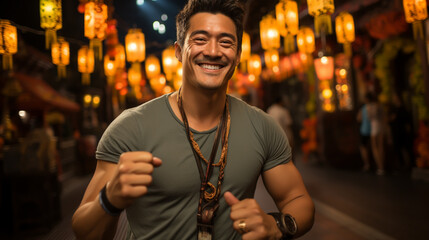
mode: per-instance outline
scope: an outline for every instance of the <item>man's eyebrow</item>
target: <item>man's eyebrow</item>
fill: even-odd
[[[197,30],[193,32],[190,35],[190,37],[197,35],[197,34],[210,35],[207,31],[203,30]],[[222,37],[227,37],[233,39],[235,41],[236,41],[236,37],[234,35],[229,33],[224,32],[219,35]]]

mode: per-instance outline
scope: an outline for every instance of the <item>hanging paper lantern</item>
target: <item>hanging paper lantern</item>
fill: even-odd
[[[426,0],[403,0],[403,5],[405,14],[405,18],[406,22],[411,23],[412,23],[413,29],[414,38],[416,39],[418,38],[423,39],[424,34],[423,30],[422,21],[426,19],[428,17]]]
[[[128,81],[130,86],[134,87],[139,86],[142,79],[141,69],[139,65],[141,64],[137,63],[136,64],[132,64],[128,71]]]
[[[333,57],[323,56],[324,57],[314,59],[314,63],[317,76],[319,80],[329,80],[333,79],[334,71],[334,61]]]
[[[125,37],[126,53],[127,61],[130,62],[141,62],[145,60],[145,41],[144,34],[140,31],[142,30],[137,28],[133,28],[131,29],[130,29]]]
[[[97,56],[96,57],[101,60],[102,56],[102,40],[106,37],[107,22],[106,22],[108,15],[107,9],[107,5],[101,0],[95,0],[85,4],[84,25],[84,34],[90,41],[90,48],[94,50],[94,52]]]
[[[115,66],[119,69],[124,69],[126,64],[126,62],[125,49],[123,45],[119,44],[117,44],[115,48]]]
[[[346,12],[342,12],[336,17],[335,22],[335,26],[337,39],[338,43],[342,43],[344,47],[344,51],[346,55],[347,56],[351,57],[352,53],[351,44],[355,39],[355,29],[353,17],[352,15]]]
[[[61,0],[40,0],[40,22],[41,28],[45,29],[45,43],[46,49],[49,49],[52,43],[56,43],[57,39],[56,31],[62,28],[62,11]]]
[[[116,63],[115,58],[112,59],[107,53],[104,57],[104,71],[107,78],[107,81],[108,85],[113,85],[114,83],[114,78],[116,74]]]
[[[90,75],[94,70],[94,51],[87,46],[82,46],[78,51],[78,71],[82,73],[82,84],[85,85],[89,85],[90,83]]]
[[[175,55],[175,50],[173,46],[171,46],[162,51],[162,62],[163,72],[164,72],[167,79],[168,80],[172,80],[174,74],[177,69],[177,65],[179,61],[177,59]]]
[[[264,56],[265,63],[266,67],[272,70],[274,67],[278,67],[279,65],[279,54],[277,50],[275,49],[271,49],[273,50],[269,50],[265,51]]]
[[[276,6],[276,18],[278,25],[280,34],[284,37],[284,53],[289,54],[295,51],[294,37],[298,32],[299,25],[298,14],[298,9],[296,1],[285,0],[281,0]]]
[[[150,80],[150,85],[152,89],[156,94],[157,95],[161,95],[163,90],[166,85],[166,79],[164,75],[162,74],[161,74],[156,77],[151,79]]]
[[[12,55],[16,53],[17,53],[18,46],[17,41],[17,30],[15,26],[11,25],[9,20],[1,20],[0,18],[0,53],[2,56],[2,61],[3,69],[6,70],[12,70],[13,68],[13,60]]]
[[[248,59],[248,64],[247,69],[248,67],[248,73],[254,76],[255,78],[259,78],[260,73],[261,75],[262,68],[261,63],[261,59],[259,55],[257,54],[252,54],[249,60]]]
[[[241,61],[241,62],[245,61],[249,59],[251,54],[251,46],[250,37],[248,33],[244,32],[243,31],[242,44]]]
[[[159,75],[161,71],[160,68],[160,62],[158,58],[154,55],[149,55],[147,59],[145,61],[145,65],[146,77],[149,79],[153,78]]]
[[[58,42],[52,44],[51,50],[52,60],[55,65],[57,65],[58,73],[58,77],[61,78],[66,76],[66,66],[69,64],[70,60],[70,51],[69,44],[68,42],[63,39],[65,38],[60,37],[59,39],[58,37]]]
[[[304,53],[309,54],[313,53],[315,50],[315,39],[314,34],[311,28],[307,27],[301,27],[297,35],[297,44],[299,51]]]
[[[333,14],[335,9],[334,4],[334,0],[307,0],[308,9],[308,13],[314,17],[314,21],[315,31],[316,35],[319,36],[322,30],[326,33],[331,34],[332,32],[331,16],[329,15]]]
[[[260,35],[262,48],[265,50],[274,49],[280,48],[280,36],[279,32],[277,28],[277,23],[274,17],[270,15],[265,15],[260,22]]]
[[[312,63],[313,62],[312,58],[312,54],[315,50],[315,39],[314,34],[312,29],[308,27],[301,27],[297,35],[297,44],[299,52],[303,53],[305,56],[305,63],[306,63],[305,67],[309,67]]]

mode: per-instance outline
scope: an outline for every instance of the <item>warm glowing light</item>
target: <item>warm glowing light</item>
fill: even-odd
[[[83,99],[84,103],[85,106],[89,106],[92,101],[92,96],[89,94],[85,94]]]
[[[307,0],[308,12],[310,15],[314,17],[314,26],[316,34],[316,35],[320,35],[320,32],[324,29],[326,33],[332,33],[331,19],[330,15],[334,13],[335,8],[333,0]]]
[[[312,29],[308,27],[301,27],[297,35],[297,45],[300,52],[308,54],[312,53],[315,51],[315,47],[314,34]]]
[[[297,4],[295,1],[285,0],[280,0],[275,9],[276,11],[276,20],[277,20],[280,33],[283,36],[291,35],[293,36],[297,34],[298,32],[299,25],[298,14],[298,9]]]
[[[328,80],[333,79],[334,71],[334,61],[333,57],[322,56],[324,57],[314,59],[314,64],[317,76],[319,80]]]
[[[405,14],[405,18],[406,22],[411,23],[413,23],[417,21],[421,21],[425,20],[428,16],[427,9],[427,5],[426,0],[403,0],[403,5]]]
[[[172,79],[174,74],[176,73],[178,64],[179,61],[177,59],[175,55],[175,50],[173,46],[169,46],[169,47],[165,49],[162,53],[162,63],[163,71],[165,74],[167,79],[170,80]]]
[[[62,11],[61,0],[40,0],[40,26],[47,31],[45,33],[46,48],[50,48],[51,44],[55,43],[57,40],[56,31],[62,28]]]
[[[280,46],[280,35],[277,27],[278,25],[276,20],[273,16],[269,15],[265,16],[264,16],[260,22],[260,31],[261,45],[264,50],[275,49],[279,48]]]
[[[158,58],[154,55],[149,55],[147,59],[145,61],[145,65],[146,75],[148,79],[150,79],[156,77],[160,74],[161,71],[160,66],[160,62]]]
[[[343,68],[339,70],[339,74],[341,78],[346,78],[347,74],[347,70]]]
[[[96,94],[93,98],[92,103],[94,108],[97,108],[99,106],[100,102],[101,101],[99,96],[97,95]]]
[[[261,65],[261,57],[257,54],[252,54],[247,64],[248,64],[247,69],[248,67],[248,73],[254,75],[255,77],[259,77],[259,74],[260,76],[262,70]]]
[[[126,52],[127,61],[130,62],[141,62],[145,60],[145,41],[144,34],[140,31],[142,30],[137,28],[133,28],[128,31],[128,32],[125,38]]]
[[[243,31],[242,44],[241,60],[240,58],[241,62],[245,61],[249,59],[251,54],[251,48],[250,37],[248,33],[244,32]]]

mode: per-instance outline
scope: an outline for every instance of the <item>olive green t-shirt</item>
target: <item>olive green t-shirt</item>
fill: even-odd
[[[188,141],[183,123],[179,120],[172,110],[168,100],[168,95],[164,95],[139,106],[125,111],[112,122],[101,138],[97,148],[96,159],[118,163],[121,153],[131,151],[146,151],[163,160],[162,165],[154,170],[152,183],[147,194],[141,197],[131,206],[126,209],[127,218],[129,223],[129,239],[196,239],[197,231],[197,210],[199,197],[200,179],[196,162],[190,145]],[[284,164],[291,159],[291,151],[288,141],[284,132],[276,122],[260,109],[250,106],[246,103],[234,97],[228,95],[230,105],[231,121],[224,181],[223,181],[219,208],[214,221],[214,239],[241,239],[240,235],[233,229],[231,220],[229,216],[230,210],[223,197],[224,191],[231,191],[238,199],[253,198],[257,181],[260,174],[280,164]],[[204,156],[208,159],[212,148],[217,127],[210,130],[201,132],[193,130],[194,138],[199,145]],[[211,182],[216,186],[219,168],[215,168],[212,175]],[[221,149],[220,143],[215,161],[219,160]]]

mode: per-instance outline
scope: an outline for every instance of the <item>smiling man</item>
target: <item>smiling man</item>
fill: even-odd
[[[291,151],[286,135],[274,120],[262,111],[226,94],[228,83],[239,61],[243,28],[243,10],[238,0],[190,0],[176,18],[177,31],[176,56],[183,65],[183,83],[180,90],[160,97],[134,108],[124,111],[106,130],[97,148],[97,167],[80,205],[73,217],[73,228],[78,239],[108,239],[114,236],[119,214],[125,210],[129,224],[127,239],[291,239],[307,232],[313,224],[314,207],[300,176],[291,159]],[[261,174],[268,191],[276,202],[279,212],[265,214],[253,198],[258,178]]]

